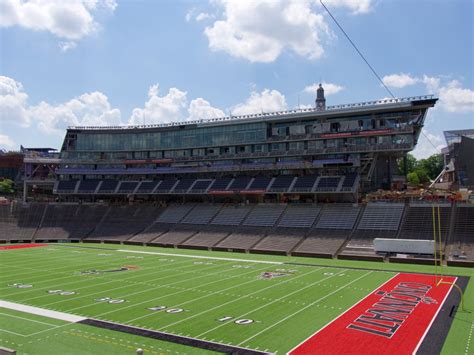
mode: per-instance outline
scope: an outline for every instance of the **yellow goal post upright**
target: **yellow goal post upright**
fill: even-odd
[[[442,242],[441,221],[440,204],[435,202],[434,197],[432,200],[432,219],[433,229],[434,251],[435,285],[437,287],[442,284],[452,285],[457,289],[460,295],[461,301],[461,307],[463,311],[466,311],[464,304],[464,293],[460,286],[453,282],[443,281],[443,246]]]

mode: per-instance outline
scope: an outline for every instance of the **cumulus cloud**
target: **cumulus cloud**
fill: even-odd
[[[195,18],[197,22],[203,21],[209,19],[213,17],[213,16],[208,13],[202,13],[204,12],[200,13],[195,17],[197,18]]]
[[[439,107],[446,111],[454,113],[462,113],[474,111],[474,90],[463,87],[460,81],[456,80],[446,81],[447,77],[439,75],[435,76],[424,75],[420,78],[412,76],[408,74],[400,73],[402,74],[393,74],[384,76],[382,79],[385,85],[396,88],[401,88],[412,85],[419,84],[423,84],[428,92],[434,94],[440,98]]]
[[[235,57],[244,59],[254,62],[261,62],[266,63],[275,61],[285,50],[312,60],[320,58],[324,53],[324,47],[326,40],[335,38],[325,19],[325,11],[316,0],[308,0],[212,0],[211,2],[217,10],[215,14],[201,13],[195,17],[196,21],[213,18],[217,18],[212,25],[205,28],[204,32],[208,39],[210,49],[214,51],[223,51]],[[330,8],[340,8],[350,11],[355,14],[370,12],[373,0],[326,0],[326,5]],[[188,22],[194,15],[190,11],[186,17]]]
[[[62,52],[66,52],[75,48],[76,48],[77,44],[76,42],[70,41],[62,41],[57,44]]]
[[[287,102],[286,104],[285,96],[278,91],[274,90],[265,89],[260,93],[256,92],[252,92],[249,98],[243,103],[237,105],[233,107],[231,111],[233,115],[242,115],[258,113],[265,112],[270,112],[283,111],[288,109]]]
[[[129,120],[129,124],[135,125],[144,123],[149,124],[166,123],[176,121],[182,121],[184,116],[184,112],[187,102],[187,93],[176,88],[170,88],[167,94],[163,96],[159,96],[159,85],[158,84],[150,86],[148,93],[148,99],[145,104],[144,108],[135,108],[132,113],[132,115]]]
[[[388,87],[401,88],[408,86],[410,86],[416,84],[419,80],[416,78],[404,73],[399,73],[401,74],[395,74],[387,75],[382,78],[383,83]]]
[[[117,5],[116,0],[70,0],[66,2],[62,0],[0,0],[0,27],[7,27],[18,26],[32,30],[39,31],[47,31],[59,38],[68,40],[70,44],[97,31],[100,26],[94,18],[96,11],[101,10],[105,10],[109,12],[113,12]]]
[[[366,13],[372,10],[372,0],[324,0],[324,4],[330,8],[346,8],[350,10],[353,14],[357,14]]]
[[[9,77],[4,76],[0,76],[0,121],[3,123],[10,122],[16,124],[18,124],[23,127],[28,127],[30,124],[30,118],[26,109],[26,104],[28,96],[24,91],[22,84]]]
[[[210,103],[202,98],[198,98],[191,101],[188,110],[188,120],[195,120],[215,118],[224,117],[225,113],[221,110],[217,108],[211,106]]]
[[[461,113],[474,111],[474,91],[466,88],[462,88],[461,84],[458,80],[454,80],[449,82],[446,86],[441,88],[439,92],[440,101],[444,109],[449,112],[459,112]]]
[[[329,96],[330,95],[335,94],[345,89],[345,88],[346,87],[335,84],[326,82],[323,82],[322,85],[324,89],[325,95],[325,96]],[[303,90],[304,92],[309,94],[316,95],[316,92],[319,86],[319,84],[318,83],[314,83],[305,87]]]
[[[3,134],[0,134],[0,149],[7,150],[5,151],[14,150],[17,146],[13,140],[8,136]]]
[[[188,106],[187,92],[174,88],[170,88],[165,96],[159,96],[159,85],[155,84],[150,87],[148,94],[148,99],[143,108],[135,108],[133,111],[128,123],[132,125],[140,125],[146,122],[146,124],[154,124],[185,121],[221,117],[225,116],[223,111],[214,107],[207,101],[202,98],[193,99]]]
[[[204,33],[208,37],[210,50],[223,51],[235,57],[246,59],[252,62],[272,62],[286,49],[309,59],[316,59],[322,56],[324,52],[322,44],[323,39],[332,35],[322,15],[315,12],[310,0],[273,0],[255,1],[245,0],[241,1],[223,0],[217,0],[213,2],[222,11],[223,17],[204,29]]]
[[[94,126],[119,125],[121,116],[120,109],[112,108],[109,102],[107,96],[100,92],[93,92],[81,95],[65,103],[57,105],[52,105],[46,102],[41,102],[37,105],[29,108],[29,113],[35,120],[39,130],[48,134],[55,134],[62,135],[68,126]]]
[[[25,128],[30,127],[34,127],[47,134],[55,134],[62,135],[67,126],[72,125],[111,125],[120,124],[120,112],[117,108],[112,108],[107,97],[102,93],[98,92],[86,93],[72,99],[64,103],[56,105],[52,105],[46,102],[41,102],[37,105],[29,105],[27,101],[28,95],[24,92],[22,84],[9,77],[0,76],[0,120],[2,124],[8,124],[19,125]]]
[[[425,128],[420,136],[417,144],[415,148],[412,153],[417,159],[424,159],[429,157],[434,154],[438,154],[445,145],[444,138],[440,135],[431,133]]]

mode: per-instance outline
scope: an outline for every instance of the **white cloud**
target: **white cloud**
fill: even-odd
[[[30,119],[26,107],[26,102],[29,96],[24,92],[22,84],[9,77],[0,76],[0,123],[10,122],[16,124],[18,124],[23,127],[28,127],[30,123]]]
[[[402,73],[398,74],[387,75],[382,78],[383,83],[387,86],[389,87],[400,88],[413,85],[417,83],[418,79],[409,75],[410,74],[408,74]]]
[[[285,50],[289,50],[301,56],[311,59],[316,59],[322,56],[324,52],[322,40],[332,35],[322,15],[315,13],[311,0],[271,0],[255,1],[245,0],[241,1],[223,0],[215,0],[214,4],[222,10],[223,18],[216,21],[210,26],[205,28],[204,32],[208,38],[210,48],[215,51],[223,51],[233,56],[246,59],[252,62],[273,62]]]
[[[47,31],[59,38],[68,40],[71,43],[89,35],[97,31],[100,26],[94,19],[95,12],[99,10],[105,10],[109,12],[113,12],[117,5],[116,0],[71,0],[67,1],[59,0],[0,0],[0,27],[5,27],[18,26],[37,31]]]
[[[108,100],[107,96],[100,92],[93,92],[80,95],[65,103],[57,105],[52,105],[46,102],[41,102],[37,105],[33,106],[28,109],[29,115],[34,119],[39,130],[45,133],[62,135],[68,126],[96,126],[119,125],[121,116],[120,109],[112,108]]]
[[[423,75],[423,77],[421,80],[422,83],[425,84],[426,87],[429,93],[433,93],[438,92],[440,85],[440,78],[438,77],[432,77],[425,75]]]
[[[335,94],[345,89],[345,88],[346,87],[335,84],[326,82],[323,82],[322,85],[324,89],[325,96],[329,96],[330,95]],[[319,86],[318,82],[313,84],[308,86],[306,86],[303,90],[303,91],[309,94],[316,95],[316,92]]]
[[[237,105],[233,107],[231,111],[233,115],[242,115],[259,113],[264,112],[274,112],[287,110],[288,108],[285,98],[285,96],[278,91],[274,90],[265,89],[260,93],[252,92],[249,98],[243,103]]]
[[[66,52],[72,49],[76,48],[77,44],[76,42],[70,41],[61,41],[63,42],[59,42],[58,45],[62,52]]]
[[[184,121],[184,112],[187,102],[187,93],[176,88],[171,88],[165,96],[159,96],[159,84],[150,86],[148,94],[148,100],[145,104],[145,108],[135,108],[133,111],[128,123],[134,125],[140,125],[144,123],[148,124],[167,123],[177,121]]]
[[[155,124],[175,122],[181,122],[193,120],[206,119],[226,116],[223,111],[212,106],[209,102],[202,98],[192,99],[188,106],[187,92],[174,88],[169,89],[168,93],[163,96],[159,96],[159,85],[155,84],[150,87],[148,94],[148,99],[143,108],[135,108],[127,124],[136,125],[140,125],[144,123],[149,124]]]
[[[22,84],[9,77],[0,76],[0,122],[3,124],[13,125],[17,124],[24,128],[33,127],[46,134],[52,134],[63,135],[67,126],[72,125],[113,125],[120,124],[120,112],[117,108],[112,108],[108,100],[107,96],[99,92],[85,93],[67,102],[56,105],[52,105],[46,102],[41,102],[37,105],[32,106],[27,103],[28,95],[24,92]]]
[[[193,17],[196,10],[196,9],[193,8],[191,9],[186,13],[185,18],[186,22],[190,22]]]
[[[221,110],[217,108],[211,106],[210,103],[202,98],[198,98],[193,100],[192,100],[188,108],[188,120],[196,120],[214,118],[224,117],[225,113]]]
[[[334,7],[348,8],[354,14],[366,13],[372,10],[372,0],[325,0],[323,3],[330,9]]]
[[[0,149],[3,149],[8,151],[10,150],[14,150],[16,147],[17,149],[17,144],[9,137],[7,135],[1,134],[0,135]]]
[[[457,80],[453,80],[446,82],[447,77],[439,75],[437,76],[429,76],[425,74],[420,78],[414,77],[408,74],[401,73],[384,76],[383,79],[384,84],[391,87],[400,88],[416,84],[424,84],[427,91],[439,97],[439,107],[446,111],[454,113],[462,113],[474,111],[474,90],[462,87],[462,84]]]
[[[213,17],[213,16],[208,13],[200,13],[195,17],[197,18],[195,18],[197,22],[203,21],[209,19]]]
[[[470,89],[464,88],[461,87],[461,83],[457,79],[449,82],[446,86],[440,88],[439,92],[440,102],[444,109],[449,112],[454,112],[458,113],[469,112],[474,111],[474,91]]]
[[[424,159],[429,157],[434,154],[438,154],[445,145],[444,139],[441,135],[433,134],[428,131],[424,129],[422,134],[420,134],[418,142],[415,148],[412,153],[417,159]]]

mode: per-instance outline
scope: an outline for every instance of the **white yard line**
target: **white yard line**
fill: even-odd
[[[424,333],[420,339],[414,351],[413,350],[413,354],[416,354],[418,350],[425,338],[432,325],[436,318],[438,314],[441,310],[447,298],[451,292],[454,282],[455,284],[458,278],[456,277],[453,283],[450,287],[439,307],[438,309],[432,318],[429,324]]]
[[[190,319],[213,310],[234,302],[237,302],[243,299],[258,293],[274,287],[280,286],[285,283],[293,281],[298,278],[306,276],[320,270],[324,269],[324,267],[320,268],[319,268],[312,271],[284,281],[270,285],[264,288],[242,296],[241,298],[234,299],[230,301],[218,305],[214,307],[198,313],[189,317],[187,317],[183,319],[172,323],[158,329],[163,329],[174,325]],[[323,279],[319,281],[322,281],[326,279]]]
[[[158,300],[162,298],[169,297],[181,293],[190,291],[190,289],[185,289],[170,294],[164,295],[160,297],[154,298],[151,300],[146,300],[129,306],[103,313],[94,316],[96,317],[101,317],[107,314],[116,312],[120,312],[125,309],[137,306],[142,304],[147,303]],[[264,268],[261,269],[253,270],[249,272],[228,277],[224,279],[220,279],[216,280],[197,286],[198,287],[202,287],[228,280],[236,277],[240,277],[254,272],[260,271],[266,269]],[[244,282],[246,283],[238,284],[231,287],[240,286],[249,282]],[[218,291],[219,293],[227,289]],[[148,292],[154,289],[148,289]],[[248,281],[253,282],[254,280]],[[126,298],[128,296],[123,296]],[[193,299],[193,301],[197,299]]]
[[[304,287],[287,294],[276,299],[257,308],[250,310],[250,311],[240,315],[235,319],[239,319],[246,316],[247,315],[254,312],[266,307],[287,297],[302,291],[303,290],[309,287],[311,287],[320,283],[335,276],[347,270],[341,270],[341,271],[317,281],[314,282]],[[228,322],[225,322],[200,334],[196,337],[200,337],[203,335],[215,330],[228,324]]]
[[[31,288],[20,294],[24,294],[28,292],[32,292],[40,290],[44,290],[52,287],[54,288],[63,287],[67,285],[80,283],[90,281],[97,279],[109,280],[106,282],[102,283],[102,285],[111,283],[116,282],[126,282],[135,283],[128,280],[138,277],[141,277],[168,272],[169,270],[161,270],[155,271],[149,268],[146,275],[141,274],[125,278],[119,279],[111,279],[104,275],[82,275],[80,280],[75,280],[71,282],[61,284],[57,286],[47,286],[39,288]],[[176,265],[185,265],[181,268],[177,269],[181,271],[182,269],[194,266],[195,265],[186,265],[186,262],[173,264]],[[97,287],[97,284],[76,288],[71,291],[74,291],[90,287]],[[33,299],[40,298],[44,297],[44,295],[31,298],[23,299],[21,301],[29,301]],[[15,296],[19,294],[17,292],[1,296],[5,297]],[[156,278],[159,280],[168,278],[174,275],[167,275],[164,277]],[[191,273],[194,271],[185,271],[182,273]],[[69,277],[74,276],[80,276],[78,275],[73,275],[69,274]],[[140,284],[140,282],[136,282],[136,284]],[[61,274],[67,272],[60,272]],[[176,269],[170,271],[176,271]],[[73,299],[72,297],[67,299]]]
[[[190,281],[189,277],[188,279],[178,281],[163,285],[158,286],[151,289],[146,289],[136,292],[128,294],[121,296],[115,296],[118,298],[126,298],[134,295],[143,293],[148,292],[153,289],[165,288],[172,285]],[[91,294],[85,295],[81,297],[70,298],[73,299],[77,299],[90,296],[96,294],[101,294],[99,293],[105,294],[106,292],[113,291],[126,287],[130,287],[131,285],[120,287],[114,289],[103,291],[104,290]],[[216,275],[223,273],[223,271],[218,271],[220,272],[206,274],[201,276],[195,277],[191,279],[194,280],[205,277]],[[90,305],[86,305],[70,309],[69,311],[90,307],[92,305],[88,304]],[[206,269],[210,269],[214,268],[218,266],[220,267],[223,265],[215,265]],[[175,274],[168,276],[169,277],[175,277]],[[164,277],[163,279],[168,277]],[[59,302],[54,302],[57,303]]]
[[[292,317],[302,312],[313,305],[318,303],[336,293],[345,288],[364,277],[374,272],[370,271],[366,273],[357,278],[343,286],[328,294],[322,297],[306,306],[291,314],[282,319],[281,320],[258,332],[252,336],[244,340],[237,345],[242,345],[242,344],[247,342],[270,329]]]
[[[218,294],[228,290],[236,287],[240,287],[246,284],[258,281],[258,279],[254,279],[256,280],[252,280],[237,284],[234,284],[233,286],[217,291],[202,296],[197,298],[194,298],[191,300],[175,305],[172,306],[173,308],[204,298],[211,296],[215,294]],[[154,315],[154,313],[150,313],[127,321],[126,323],[131,323],[137,320],[149,317],[150,316]],[[222,280],[217,280],[210,283],[213,283],[220,282],[229,279],[229,278]],[[248,274],[249,273],[243,273],[245,274],[240,274],[232,277],[240,277],[240,276]],[[258,271],[264,270],[264,267],[263,269],[253,270],[250,273]],[[172,295],[166,295],[161,297],[157,298],[158,299],[166,297]],[[178,292],[177,293],[185,292],[189,290],[182,290]],[[207,285],[208,284],[202,284],[204,285],[200,285],[197,287],[201,287]],[[140,302],[143,303],[145,302]],[[164,328],[159,328],[162,329]]]
[[[0,329],[0,332],[4,332],[18,336],[25,337],[27,337],[27,335],[16,333],[8,330],[2,329]]]
[[[87,318],[62,312],[49,310],[37,307],[29,306],[17,303],[6,301],[0,300],[0,307],[1,307],[18,311],[37,315],[61,320],[74,323],[85,320]]]
[[[5,313],[0,313],[0,315],[1,315],[13,318],[24,320],[32,322],[54,327],[58,325],[54,324],[43,322],[36,320],[31,319],[17,316]]]
[[[229,261],[243,262],[258,263],[268,264],[281,265],[285,263],[281,262],[268,261],[256,260],[242,259],[232,258],[214,257],[194,255],[179,254],[169,253],[151,252],[143,251],[128,250],[118,249],[117,251],[119,252],[134,253],[154,255],[168,256],[181,257],[191,258],[204,259],[218,260]]]
[[[338,319],[362,302],[371,295],[377,290],[381,288],[389,282],[394,278],[400,274],[396,272],[396,274],[382,284],[378,286],[369,293],[362,299],[335,318],[334,319],[330,321],[317,331],[306,338],[298,344],[291,349],[291,350],[287,352],[290,353],[295,349],[320,332]]]

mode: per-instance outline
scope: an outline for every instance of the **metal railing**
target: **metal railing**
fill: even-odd
[[[245,119],[262,118],[266,120],[282,116],[293,115],[303,113],[323,113],[329,111],[335,111],[356,108],[363,108],[372,107],[380,105],[388,105],[404,103],[409,103],[413,101],[420,101],[433,99],[435,95],[421,95],[423,96],[418,96],[390,99],[386,99],[337,105],[327,106],[325,110],[320,110],[316,108],[311,108],[297,109],[265,113],[254,114],[213,118],[181,122],[175,122],[146,125],[131,125],[109,126],[69,126],[68,129],[89,130],[96,130],[111,129],[116,130],[135,129],[152,128],[175,127],[207,123],[221,122]]]

